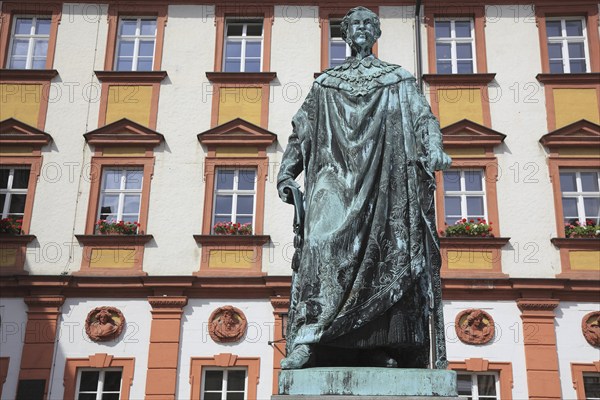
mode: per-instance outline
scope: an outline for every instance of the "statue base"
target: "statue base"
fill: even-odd
[[[323,367],[281,371],[279,378],[279,395],[273,396],[271,400],[311,400],[332,398],[339,400],[353,399],[358,397],[362,400],[373,399],[381,400],[388,399],[416,399],[420,400],[429,399],[457,399],[457,389],[456,372],[448,370],[414,369],[363,367]]]

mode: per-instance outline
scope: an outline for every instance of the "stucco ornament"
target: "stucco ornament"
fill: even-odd
[[[455,328],[458,338],[463,342],[469,344],[474,344],[478,345],[487,343],[493,339],[495,331],[494,321],[490,314],[480,309],[468,309],[459,313],[456,317],[455,324]]]
[[[435,342],[434,366],[443,370],[447,367],[441,299],[439,239],[436,232],[434,203],[435,171],[449,168],[452,159],[443,151],[440,127],[413,75],[401,67],[375,58],[372,49],[381,32],[378,15],[363,7],[355,7],[348,12],[341,22],[342,36],[352,49],[352,55],[342,64],[324,71],[315,81],[305,101],[292,120],[293,132],[289,138],[277,180],[279,194],[282,200],[296,206],[293,272],[286,350],[287,354],[281,365],[284,370],[318,366],[362,366],[424,368],[429,364],[430,339]],[[304,171],[304,194],[295,179]],[[434,337],[430,338],[430,319],[433,314]]]
[[[596,347],[600,347],[600,312],[592,312],[585,315],[582,320],[582,332],[587,342],[591,345]]]
[[[247,321],[244,313],[240,310],[232,306],[225,306],[217,309],[210,315],[209,322],[209,333],[212,339],[216,342],[237,342],[245,335],[247,327]]]
[[[123,313],[117,308],[109,306],[96,307],[88,313],[85,323],[85,329],[87,334],[90,339],[96,342],[108,341],[117,338],[121,333],[125,325],[125,319]]]

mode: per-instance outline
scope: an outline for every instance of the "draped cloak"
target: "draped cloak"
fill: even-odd
[[[293,276],[287,337],[288,355],[298,344],[315,344],[352,348],[388,347],[421,349],[428,354],[429,337],[428,322],[432,301],[432,273],[440,268],[439,245],[435,228],[433,198],[435,183],[426,161],[430,142],[441,144],[440,127],[425,99],[416,86],[414,77],[399,66],[371,58],[361,60],[349,59],[343,65],[325,71],[314,83],[305,101],[293,119],[293,133],[283,156],[278,184],[305,171],[305,213],[303,239],[298,267]]]

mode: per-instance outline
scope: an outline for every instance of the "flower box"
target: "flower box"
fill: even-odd
[[[140,225],[137,221],[135,222],[113,221],[99,220],[96,224],[96,234],[103,235],[137,235]]]
[[[245,236],[252,235],[253,231],[252,223],[247,223],[243,224],[231,222],[219,222],[213,226],[213,231],[215,235],[241,235]]]
[[[453,226],[447,226],[445,230],[440,230],[440,235],[444,237],[482,237],[486,238],[495,237],[492,233],[492,222],[488,222],[484,219],[476,218],[476,220],[472,219],[468,220],[464,219],[457,221]]]

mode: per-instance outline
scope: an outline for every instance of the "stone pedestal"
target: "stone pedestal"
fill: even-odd
[[[322,399],[345,400],[350,399],[371,400],[403,399],[407,400],[414,399],[422,400],[427,399],[451,399],[457,397],[456,372],[447,370],[407,369],[391,368],[349,367],[329,367],[325,368],[313,368],[281,371],[279,379],[279,395],[271,397],[275,400],[313,400]]]

